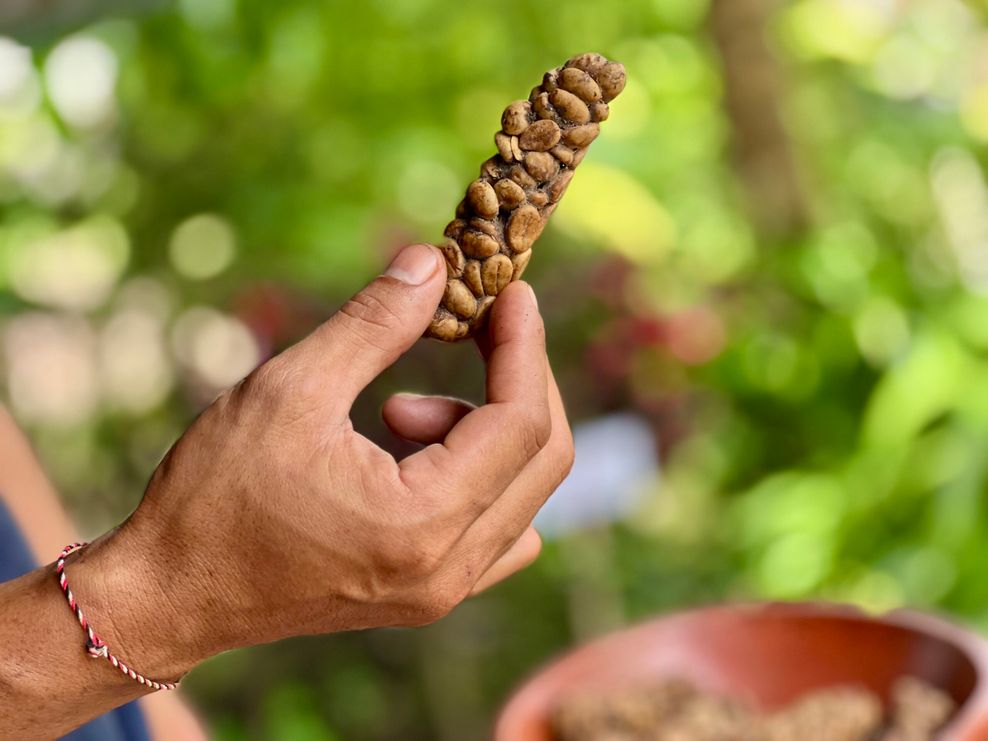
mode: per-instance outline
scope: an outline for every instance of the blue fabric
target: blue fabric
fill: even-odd
[[[92,721],[63,737],[67,741],[150,741],[150,737],[139,708],[134,701]],[[19,530],[4,503],[0,499],[0,582],[11,580],[36,568],[28,546],[22,534]]]

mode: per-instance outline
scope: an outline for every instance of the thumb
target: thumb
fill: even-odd
[[[404,248],[394,259],[385,272],[344,304],[339,311],[296,347],[303,355],[311,355],[313,366],[325,368],[338,399],[349,406],[359,393],[376,377],[414,344],[428,326],[443,294],[446,281],[445,261],[438,249],[430,245],[416,244]]]

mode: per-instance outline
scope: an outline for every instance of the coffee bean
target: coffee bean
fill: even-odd
[[[588,146],[598,136],[600,128],[598,123],[589,123],[583,125],[575,126],[568,128],[562,132],[561,141],[568,146],[575,148],[580,148]]]
[[[527,172],[523,167],[516,165],[509,172],[509,178],[524,189],[529,189],[534,187],[539,183],[530,175]]]
[[[475,212],[480,216],[488,219],[493,218],[497,214],[499,207],[498,199],[493,188],[489,183],[482,179],[479,179],[470,184],[467,191],[466,200]]]
[[[446,261],[448,270],[448,274],[454,277],[458,277],[463,273],[465,262],[465,258],[461,249],[457,242],[453,239],[446,237],[440,247]]]
[[[561,89],[557,89],[549,97],[550,102],[560,116],[569,121],[578,124],[582,124],[587,123],[590,119],[590,113],[586,103],[572,93]]]
[[[529,203],[540,209],[546,205],[549,201],[549,198],[545,192],[541,190],[535,190],[530,193],[528,197]]]
[[[607,64],[608,60],[602,55],[595,53],[585,53],[574,57],[565,63],[565,67],[570,68],[576,68],[593,75]]]
[[[429,336],[446,341],[456,341],[459,330],[460,322],[447,311],[440,307],[428,330]]]
[[[561,135],[559,126],[552,120],[540,120],[529,126],[519,138],[520,149],[531,151],[547,151],[551,149],[559,142]]]
[[[515,101],[507,107],[502,115],[502,131],[509,135],[519,135],[523,133],[529,125],[529,118],[531,114],[531,104],[527,101]]]
[[[580,54],[561,67],[549,71],[527,99],[513,102],[501,114],[501,130],[494,136],[498,153],[480,167],[480,178],[472,182],[456,211],[456,218],[447,225],[441,249],[446,260],[448,279],[441,303],[426,334],[450,342],[474,334],[481,327],[495,299],[511,280],[519,279],[531,260],[532,247],[558,204],[591,143],[599,134],[599,122],[609,117],[607,102],[620,92],[626,82],[623,67],[597,54]]]
[[[531,258],[532,250],[530,249],[514,255],[511,259],[513,267],[512,281],[517,280],[521,277]]]
[[[466,227],[466,222],[462,219],[457,218],[450,222],[446,227],[444,231],[444,236],[454,240],[458,241],[463,231]]]
[[[512,210],[525,201],[525,192],[523,188],[515,182],[509,179],[502,179],[495,182],[494,189],[501,206],[507,210]]]
[[[510,162],[514,160],[511,144],[511,137],[501,132],[495,133],[495,143],[500,155],[506,162]]]
[[[482,275],[483,291],[489,296],[496,296],[501,292],[511,279],[513,268],[511,260],[505,254],[496,254],[485,261],[482,268]]]
[[[501,177],[503,161],[500,157],[494,156],[483,163],[480,170],[480,177],[491,180],[496,180]]]
[[[484,295],[484,289],[481,277],[481,263],[476,260],[470,260],[466,262],[462,275],[463,282],[469,287],[473,294],[479,298]]]
[[[487,296],[478,300],[477,310],[472,321],[475,323],[482,323],[485,319],[487,314],[493,305],[495,300],[495,296]],[[469,331],[470,325],[467,325],[467,331]]]
[[[562,69],[557,80],[559,87],[576,95],[587,104],[601,100],[602,95],[601,88],[587,72],[574,67]]]
[[[546,72],[543,77],[541,88],[544,91],[550,93],[557,89],[557,70],[554,69]]]
[[[544,182],[550,180],[558,171],[559,165],[555,158],[550,154],[546,152],[530,152],[525,155],[524,163],[525,168],[532,177],[538,182]]]
[[[475,314],[477,306],[476,300],[470,291],[462,281],[456,279],[452,279],[447,281],[443,302],[446,307],[459,317],[466,319],[470,318]]]
[[[466,255],[472,258],[485,258],[499,251],[499,246],[497,241],[492,237],[484,233],[472,230],[465,230],[462,235],[460,241],[461,248]]]
[[[538,209],[531,205],[527,204],[521,206],[514,211],[509,219],[505,229],[506,241],[513,251],[519,253],[530,249],[542,230],[542,220]]]
[[[485,234],[496,240],[498,236],[498,229],[493,221],[475,217],[470,219],[468,223],[468,228],[472,228]]]
[[[615,98],[624,89],[626,82],[626,75],[625,68],[619,63],[612,62],[603,66],[596,74],[596,79],[602,92],[602,98],[605,103]]]
[[[558,202],[561,198],[573,177],[575,171],[571,169],[567,169],[560,172],[558,176],[552,180],[547,189],[547,193],[549,200],[553,203]]]
[[[574,157],[574,151],[565,146],[560,144],[552,148],[550,152],[562,165],[571,165]]]
[[[532,100],[532,107],[539,119],[553,119],[555,115],[555,109],[551,106],[548,93],[542,92]]]

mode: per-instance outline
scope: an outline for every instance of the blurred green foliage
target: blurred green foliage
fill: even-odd
[[[988,138],[988,34],[974,9],[954,0],[874,1],[807,0],[781,5],[759,25],[729,24],[728,32],[768,39],[778,84],[759,87],[764,70],[734,69],[737,46],[710,32],[712,7],[702,0],[445,3],[438,0],[370,0],[360,5],[306,0],[184,0],[138,17],[110,16],[39,39],[37,20],[25,26],[32,48],[0,45],[0,335],[4,391],[69,501],[93,532],[132,510],[157,459],[214,392],[309,329],[379,270],[399,244],[437,237],[480,162],[488,157],[502,106],[527,93],[542,71],[579,52],[596,49],[627,64],[629,84],[538,249],[529,273],[547,317],[551,355],[575,423],[618,409],[633,409],[652,423],[663,450],[663,472],[633,520],[551,541],[536,566],[429,628],[304,639],[216,658],[192,676],[187,687],[220,738],[388,739],[480,737],[508,691],[548,656],[594,633],[657,611],[726,598],[835,599],[879,610],[908,605],[941,609],[988,630],[988,458],[988,206],[983,147]],[[355,412],[357,426],[399,454],[405,448],[376,421],[380,402],[397,388],[480,396],[483,370],[469,348],[422,343],[367,393]],[[773,136],[757,137],[765,110],[723,105],[767,92],[782,124]],[[792,187],[772,187],[786,172],[752,173],[744,151],[757,151],[795,172]],[[780,230],[756,214],[798,210],[795,226]]]

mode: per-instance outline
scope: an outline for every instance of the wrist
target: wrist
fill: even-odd
[[[66,571],[74,594],[94,629],[111,651],[146,676],[159,681],[175,681],[216,651],[212,644],[212,633],[200,608],[194,576],[175,568],[156,551],[152,543],[146,542],[126,524],[89,545],[67,562]]]

